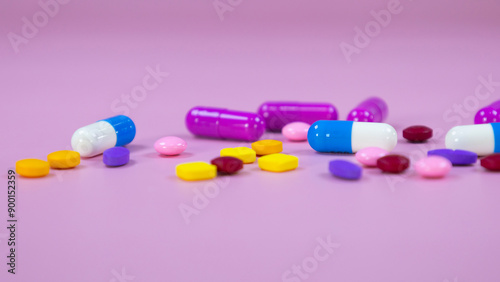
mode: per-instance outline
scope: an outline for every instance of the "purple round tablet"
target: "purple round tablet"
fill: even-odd
[[[113,167],[120,166],[127,164],[129,161],[130,156],[130,152],[127,148],[123,147],[115,147],[107,149],[103,153],[103,161],[105,165]]]
[[[428,151],[428,156],[439,156],[447,158],[452,164],[453,165],[457,166],[458,165],[470,165],[476,163],[478,157],[476,153],[464,150],[441,149],[435,149],[437,150],[432,150]]]
[[[361,178],[362,172],[362,168],[358,165],[354,163],[348,161],[342,160],[334,160],[329,163],[329,170],[331,174],[337,177],[345,179],[354,180]]]

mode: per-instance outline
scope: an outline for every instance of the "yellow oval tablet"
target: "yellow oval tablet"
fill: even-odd
[[[290,155],[283,154],[277,153],[279,154],[272,154],[264,156],[258,159],[258,163],[259,167],[263,170],[274,172],[283,172],[293,170],[298,167],[298,158],[294,156]]]
[[[50,170],[49,163],[45,161],[37,159],[24,159],[16,162],[15,168],[17,173],[22,176],[27,177],[41,177],[46,176],[49,172]]]
[[[48,162],[51,168],[62,169],[73,168],[80,164],[80,155],[78,152],[69,150],[60,150],[62,151],[57,151],[50,154],[47,157]]]
[[[238,158],[243,161],[244,164],[249,164],[255,162],[256,158],[256,153],[254,150],[247,147],[237,147],[233,148],[225,148],[220,151],[220,156],[229,156]]]
[[[266,155],[270,154],[279,153],[283,151],[283,146],[281,141],[275,140],[260,140],[255,142],[251,145],[253,150],[255,151],[257,155]]]
[[[217,166],[204,162],[192,162],[180,164],[176,166],[176,175],[180,178],[184,180],[191,181],[203,180],[215,178],[217,174]]]

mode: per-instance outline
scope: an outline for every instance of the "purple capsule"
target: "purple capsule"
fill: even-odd
[[[286,124],[297,121],[311,124],[319,120],[337,120],[338,116],[336,108],[331,103],[315,103],[295,102],[273,101],[263,103],[259,108],[258,112],[265,120],[267,129],[271,131],[281,131]]]
[[[362,168],[358,165],[354,163],[344,160],[334,160],[329,162],[329,170],[331,174],[337,177],[345,179],[356,180],[360,178],[361,178],[362,172]]]
[[[187,113],[185,121],[187,127],[190,132],[195,135],[214,138],[225,139],[231,139],[247,141],[256,141],[262,136],[265,130],[265,124],[264,120],[260,115],[253,113],[228,110],[229,109],[202,107],[194,107]]]
[[[500,100],[499,100],[481,109],[476,113],[474,123],[477,124],[491,123],[496,122],[500,122]]]
[[[430,156],[439,156],[447,158],[452,164],[453,165],[468,165],[476,163],[478,156],[476,153],[469,151],[463,150],[441,149],[435,149],[437,150],[432,150],[428,151],[427,155]]]
[[[113,147],[108,149],[103,152],[103,161],[105,165],[113,167],[117,166],[121,166],[127,164],[129,161],[130,156],[130,152],[127,148],[123,147]]]
[[[348,121],[371,122],[383,122],[388,114],[388,107],[386,103],[381,99],[377,97],[372,97],[367,99],[362,102],[352,110],[348,113],[347,119]]]

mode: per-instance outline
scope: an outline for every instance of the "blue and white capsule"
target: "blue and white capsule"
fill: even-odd
[[[471,151],[480,156],[483,156],[495,153],[500,153],[500,123],[490,123],[486,124],[479,124],[459,126],[454,127],[449,130],[445,138],[445,148],[457,150],[457,149]]]
[[[325,120],[321,120],[312,124],[308,132],[308,142],[313,149],[319,152],[354,153],[366,147],[378,147],[389,151],[393,150],[397,143],[397,132],[391,125],[384,123],[364,122]]]
[[[90,157],[98,155],[102,153],[107,149],[117,146],[123,146],[130,143],[134,139],[136,132],[136,128],[134,122],[129,117],[122,115],[118,115],[113,117],[99,121],[76,130],[71,139],[71,143],[73,150],[79,152],[82,157]]]

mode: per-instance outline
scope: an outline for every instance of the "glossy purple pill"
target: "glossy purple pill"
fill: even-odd
[[[267,130],[272,131],[281,131],[284,126],[292,122],[302,122],[311,124],[319,120],[337,120],[338,116],[336,108],[331,103],[316,103],[296,102],[276,101],[264,102],[259,108],[258,112],[265,120]]]
[[[452,164],[453,165],[468,165],[476,163],[478,157],[476,153],[464,150],[441,149],[435,149],[437,150],[432,150],[428,151],[428,156],[440,156],[448,159]]]
[[[108,149],[103,152],[103,161],[105,165],[112,167],[121,166],[127,164],[129,161],[130,156],[130,152],[127,148],[123,147],[113,147]]]
[[[348,113],[347,119],[348,121],[371,122],[383,122],[388,114],[388,107],[386,103],[381,99],[377,97],[372,97],[367,99],[362,102],[352,110]]]
[[[229,110],[228,109],[204,107],[194,107],[187,113],[185,121],[187,127],[190,132],[195,135],[214,138],[225,139],[231,139],[247,141],[256,141],[262,136],[265,130],[265,123],[263,118],[259,115],[254,113]]]
[[[488,106],[481,109],[476,113],[474,123],[477,124],[491,123],[496,122],[500,122],[500,100],[498,100]]]
[[[342,160],[334,160],[329,162],[329,170],[331,174],[337,177],[345,179],[354,180],[360,179],[362,175],[362,168],[358,165],[348,161]]]

